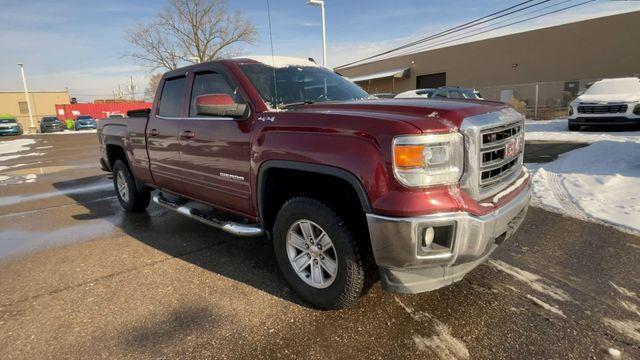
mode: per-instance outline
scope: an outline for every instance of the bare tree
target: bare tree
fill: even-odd
[[[126,39],[138,50],[125,54],[153,70],[161,69],[174,70],[182,63],[193,63],[209,61],[237,54],[239,50],[236,46],[241,43],[253,43],[257,35],[256,29],[250,21],[245,18],[241,12],[228,13],[226,0],[170,0],[170,5],[157,14],[157,19],[149,23],[139,23],[126,31]]]
[[[162,73],[155,73],[157,74],[152,74],[149,79],[148,87],[145,89],[144,94],[144,100],[147,101],[153,101],[155,96],[156,91],[160,82],[160,80],[162,77]]]

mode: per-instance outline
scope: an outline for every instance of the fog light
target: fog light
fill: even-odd
[[[640,104],[639,104],[635,106],[633,113],[636,115],[640,115]]]
[[[433,241],[435,234],[433,227],[429,227],[424,230],[424,235],[422,241],[422,247],[425,248],[429,248]]]

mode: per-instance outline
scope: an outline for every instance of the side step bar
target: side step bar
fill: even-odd
[[[158,193],[153,196],[153,200],[156,204],[179,213],[210,226],[217,228],[228,233],[240,236],[258,236],[264,233],[263,229],[257,225],[252,225],[242,224],[230,221],[225,221],[207,217],[199,211],[188,206],[174,203],[163,197],[162,193]]]

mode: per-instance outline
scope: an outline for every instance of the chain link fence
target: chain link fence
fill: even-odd
[[[560,81],[505,85],[496,86],[478,87],[477,89],[482,95],[484,99],[489,100],[502,101],[510,104],[520,111],[525,114],[527,118],[545,120],[566,117],[568,114],[568,105],[572,101],[580,94],[586,90],[591,84],[600,79],[581,79],[583,80]]]

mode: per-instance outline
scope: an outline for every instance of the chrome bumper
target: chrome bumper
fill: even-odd
[[[382,285],[385,289],[400,292],[415,293],[433,290],[450,284],[457,281],[487,258],[496,247],[513,234],[524,220],[530,199],[530,184],[507,204],[486,215],[477,217],[465,212],[436,214],[416,217],[398,218],[367,214],[368,226],[376,262],[380,269]],[[446,236],[440,236],[440,245],[424,246],[423,239],[427,228],[440,229],[435,231]]]

